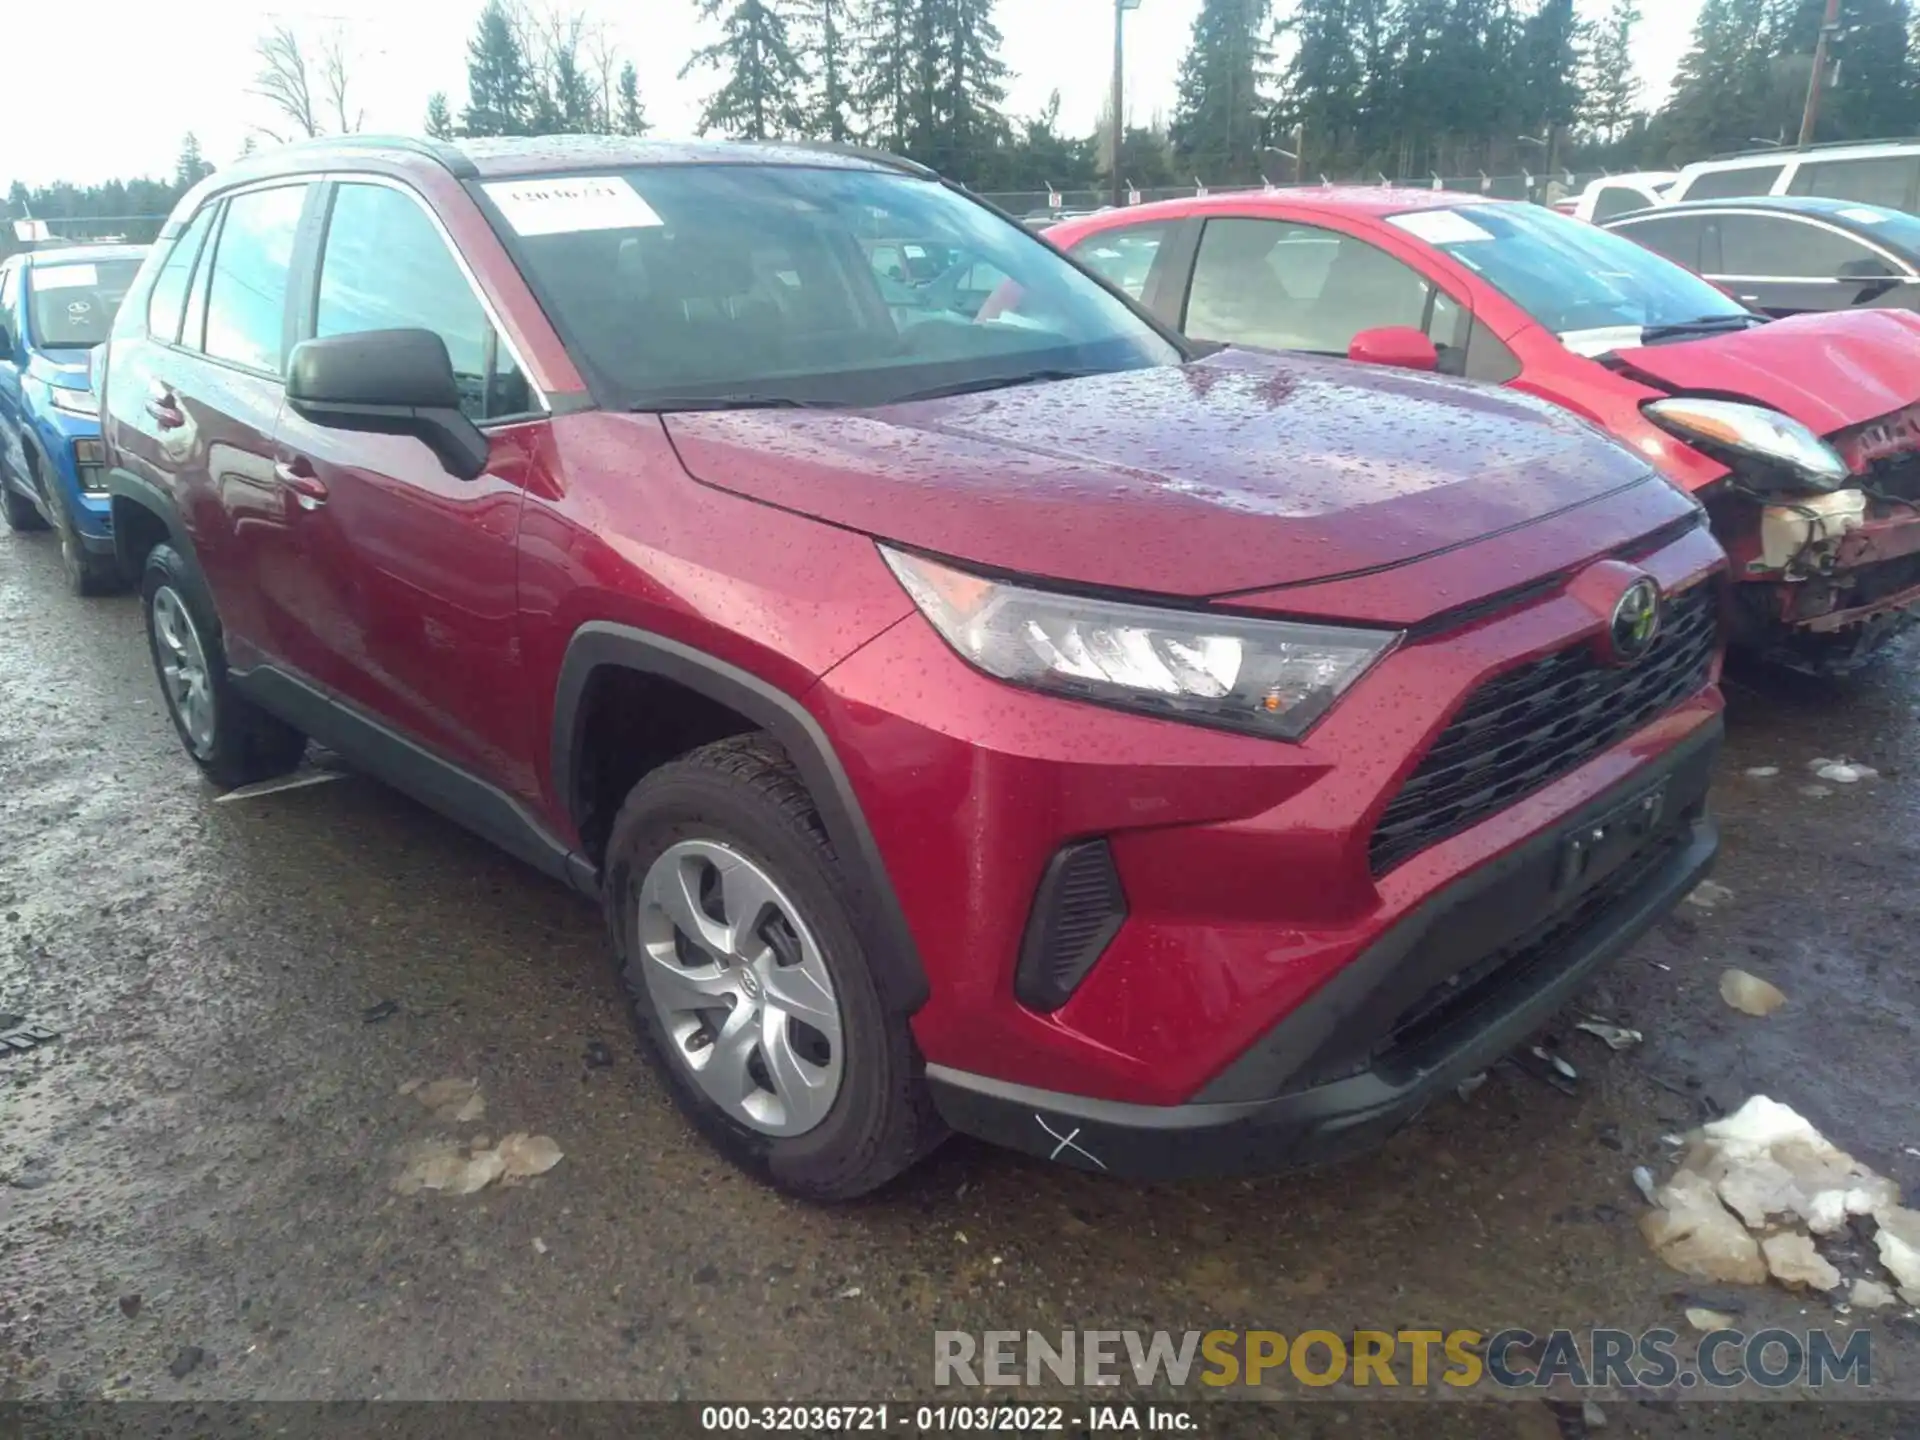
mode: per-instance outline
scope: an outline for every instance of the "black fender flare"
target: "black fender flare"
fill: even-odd
[[[183,558],[195,582],[217,617],[217,610],[182,514],[172,497],[157,485],[122,468],[114,467],[107,472],[106,483],[114,514],[113,533],[116,559],[125,575],[138,587],[145,557],[131,554],[133,539],[129,528],[122,522],[119,512],[124,504],[150,513],[165,528],[168,542]]]
[[[593,673],[605,667],[619,668],[669,679],[743,715],[772,736],[793,761],[814,800],[821,821],[847,869],[862,912],[856,916],[884,1003],[899,1013],[914,1013],[929,996],[924,968],[876,842],[848,778],[824,730],[800,701],[758,676],[665,636],[612,622],[589,622],[574,632],[562,664],[555,702],[551,755],[553,791],[577,826],[581,815],[576,762],[584,741],[582,703]]]

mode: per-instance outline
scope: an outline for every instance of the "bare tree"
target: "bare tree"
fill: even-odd
[[[621,64],[621,57],[612,42],[604,22],[596,22],[589,32],[586,45],[586,58],[598,80],[599,98],[598,122],[601,129],[609,131],[614,129],[613,118],[615,111],[615,89]]]
[[[266,99],[291,122],[294,138],[312,138],[323,132],[317,115],[308,64],[298,36],[291,26],[280,24],[257,42],[256,53],[263,67],[256,77],[254,93]],[[283,136],[265,127],[260,127],[269,138],[281,143]]]
[[[364,118],[364,109],[349,104],[348,57],[343,33],[337,28],[321,47],[322,75],[327,97],[341,134],[357,133],[361,128]]]

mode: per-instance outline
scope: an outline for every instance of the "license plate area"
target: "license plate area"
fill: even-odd
[[[1667,785],[1664,780],[1613,809],[1571,830],[1560,842],[1553,891],[1562,895],[1584,889],[1604,879],[1644,846],[1658,830],[1666,810]]]

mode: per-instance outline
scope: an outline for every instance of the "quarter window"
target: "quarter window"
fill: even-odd
[[[154,337],[169,343],[178,340],[190,281],[205,238],[211,227],[215,207],[210,205],[201,210],[178,238],[155,280],[148,307],[148,331]]]
[[[281,371],[284,357],[286,300],[291,258],[308,187],[297,185],[245,192],[228,201],[225,220],[215,252],[206,306],[205,347],[207,355],[275,374]]]
[[[1427,329],[1436,316],[1442,327],[1433,332],[1437,344],[1454,342],[1459,311],[1452,301],[1429,307],[1436,290],[1424,277],[1370,243],[1323,228],[1280,221],[1225,219],[1206,223],[1190,291],[1185,329],[1197,339],[1344,356],[1357,333],[1386,325]]]
[[[1781,165],[1737,167],[1700,173],[1692,179],[1684,193],[1673,197],[1678,200],[1724,199],[1768,195],[1785,168]]]
[[[1789,193],[1854,201],[1901,211],[1914,207],[1916,185],[1920,183],[1920,155],[1909,154],[1876,158],[1802,162],[1789,186]]]
[[[1702,267],[1701,238],[1706,223],[1703,217],[1694,215],[1660,217],[1632,222],[1613,227],[1617,233],[1687,268],[1697,271]]]
[[[447,348],[461,393],[461,409],[474,420],[529,412],[533,407],[527,382],[505,349],[470,284],[429,215],[411,195],[383,186],[344,183],[336,190],[321,267],[313,330],[320,337],[394,329],[426,329],[441,337]]]
[[[1718,219],[1721,274],[1730,277],[1757,278],[1834,278],[1846,275],[1849,264],[1860,274],[1859,264],[1880,259],[1869,248],[1837,232],[1812,223],[1780,217],[1736,214]]]
[[[1634,187],[1621,185],[1604,186],[1596,193],[1592,218],[1596,223],[1641,209],[1655,203],[1646,193]]]

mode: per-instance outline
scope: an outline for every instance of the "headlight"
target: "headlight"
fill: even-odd
[[[1681,438],[1783,465],[1809,488],[1830,491],[1848,479],[1851,472],[1841,455],[1807,426],[1777,411],[1737,402],[1679,397],[1651,402],[1643,408],[1650,419]]]
[[[50,388],[51,401],[55,408],[71,414],[97,419],[99,413],[98,398],[93,391],[54,386]]]
[[[1050,693],[1279,739],[1298,740],[1398,638],[1398,632],[1340,628],[1167,609],[1046,592],[995,582],[883,546],[880,551],[924,615],[965,660],[998,679]]]

